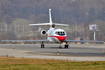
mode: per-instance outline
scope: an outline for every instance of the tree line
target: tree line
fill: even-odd
[[[104,34],[105,34],[104,30],[105,24],[104,26],[105,18],[105,0],[0,0],[0,24],[2,24],[2,22],[6,22],[3,24],[11,25],[13,21],[13,18],[23,18],[29,20],[31,24],[32,23],[47,22],[48,22],[49,18],[48,20],[48,9],[51,8],[52,10],[52,16],[53,22],[64,23],[71,25],[70,26],[71,28],[71,26],[76,24],[78,25],[82,25],[83,23],[84,27],[84,28],[88,29],[88,25],[91,24],[98,24],[99,26],[100,32],[101,30],[100,34],[102,38],[105,37]],[[99,23],[96,22],[98,19]],[[90,32],[86,32],[88,33]],[[87,35],[89,34],[85,34]]]

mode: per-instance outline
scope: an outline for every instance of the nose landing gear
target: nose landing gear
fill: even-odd
[[[60,42],[59,48],[63,48],[62,47]]]
[[[64,48],[68,48],[69,46],[67,42],[66,43],[64,46]],[[59,48],[62,48],[61,44],[60,43]]]

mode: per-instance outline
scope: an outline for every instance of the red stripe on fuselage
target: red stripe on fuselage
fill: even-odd
[[[59,41],[63,42],[66,38],[66,36],[47,36],[50,37],[56,37]]]

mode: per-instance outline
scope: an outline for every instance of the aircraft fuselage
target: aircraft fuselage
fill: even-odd
[[[48,38],[46,38],[50,41],[48,42],[61,43],[66,39],[67,34],[66,33],[63,29],[53,29],[55,28],[48,30],[47,32]]]

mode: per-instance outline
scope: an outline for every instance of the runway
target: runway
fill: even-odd
[[[66,49],[63,47],[60,49],[57,47],[60,45],[56,44],[45,44],[45,48],[40,48],[40,45],[38,44],[1,44],[0,47],[0,56],[4,56],[7,55],[16,57],[31,58],[46,59],[51,59],[60,60],[64,60],[79,61],[105,61],[105,53],[104,48],[105,50],[105,45],[103,44],[85,45],[87,44],[80,45],[74,44],[70,44],[68,49]],[[12,48],[14,47],[15,49]],[[61,45],[63,46],[65,45]]]

